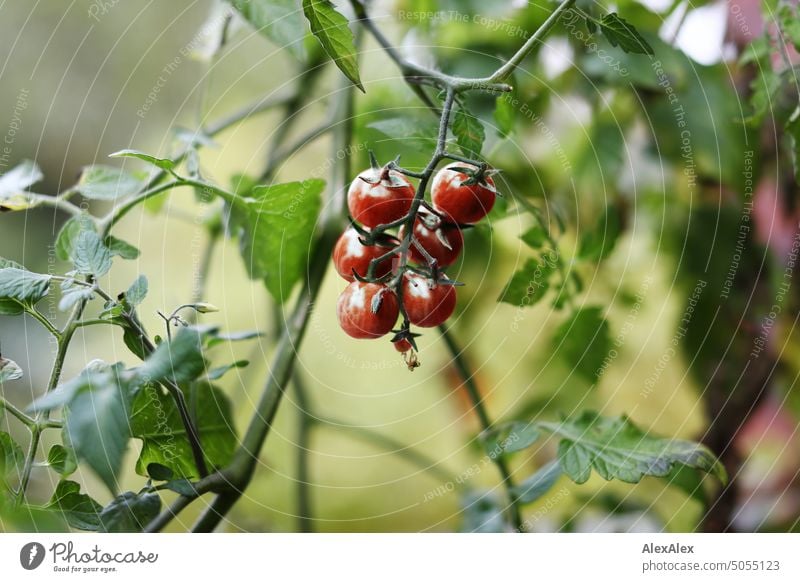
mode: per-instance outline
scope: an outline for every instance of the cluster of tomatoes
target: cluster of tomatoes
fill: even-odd
[[[455,263],[464,245],[462,228],[480,221],[494,207],[496,192],[490,169],[456,161],[440,169],[432,179],[430,205],[423,200],[415,201],[416,190],[407,177],[392,164],[368,169],[358,175],[349,187],[347,201],[353,223],[341,236],[334,247],[333,259],[337,272],[350,283],[339,297],[337,311],[340,326],[349,336],[360,339],[376,339],[392,331],[401,313],[404,317],[400,329],[394,331],[392,341],[411,369],[417,366],[415,336],[410,326],[429,328],[443,324],[452,314],[456,305],[455,284],[441,270]],[[413,215],[413,231],[409,237],[407,230]]]

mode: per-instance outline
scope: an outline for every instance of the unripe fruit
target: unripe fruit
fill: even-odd
[[[494,206],[496,195],[496,191],[493,179],[488,174],[477,180],[460,170],[466,168],[477,172],[478,168],[473,165],[460,162],[455,162],[446,166],[437,172],[434,178],[431,189],[431,195],[433,206],[454,222],[461,224],[473,224],[478,222],[488,214]]]
[[[460,229],[455,224],[442,223],[436,228],[430,229],[419,215],[415,221],[415,226],[413,235],[431,257],[436,259],[438,267],[442,268],[452,265],[458,258],[463,248],[464,240]],[[422,265],[427,265],[427,259],[417,247],[412,243],[409,250],[411,260]],[[401,227],[398,236],[402,241],[405,235],[405,227]]]
[[[347,286],[338,299],[337,308],[337,313],[340,325],[345,332],[350,336],[357,339],[372,339],[380,337],[390,332],[397,319],[399,312],[398,302],[395,293],[385,285],[355,281]]]
[[[383,224],[387,224],[398,220],[409,213],[415,193],[415,189],[405,176],[398,172],[387,168],[370,168],[360,173],[350,186],[347,194],[349,212],[356,221],[370,228]]]
[[[359,233],[352,227],[346,230],[337,241],[333,251],[333,260],[335,268],[340,276],[349,281],[355,281],[353,270],[364,279],[367,275],[369,267],[372,260],[381,256],[388,252],[389,248],[377,245],[368,246],[361,243]],[[388,258],[375,266],[374,277],[379,278],[389,273],[392,268],[392,258]]]
[[[407,352],[413,349],[411,342],[407,339],[404,338],[392,343],[397,351],[403,353]]]
[[[456,305],[456,292],[454,286],[438,283],[433,280],[417,274],[409,273],[403,277],[403,304],[408,318],[411,323],[420,327],[435,327],[445,322],[454,312]]]

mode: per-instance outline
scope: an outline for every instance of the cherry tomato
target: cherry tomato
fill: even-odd
[[[478,171],[475,166],[459,162],[455,162],[446,166],[437,172],[432,183],[431,192],[433,206],[446,215],[454,222],[462,224],[473,224],[478,222],[490,212],[495,203],[496,193],[494,182],[491,176],[486,175],[479,179],[475,178],[457,169],[462,168]],[[473,183],[467,183],[472,180],[477,180]]]
[[[333,260],[335,268],[340,276],[349,281],[355,281],[353,270],[361,277],[366,277],[372,260],[381,256],[388,252],[389,248],[378,245],[367,246],[361,243],[359,233],[352,227],[346,230],[337,241],[333,251]],[[388,258],[376,265],[374,276],[379,278],[389,273],[392,269],[392,259]]]
[[[407,352],[413,349],[411,342],[407,339],[404,338],[392,343],[397,351],[403,353]]]
[[[351,184],[347,194],[349,212],[355,220],[368,227],[372,227],[393,222],[408,214],[415,194],[415,189],[405,176],[394,170],[389,170],[385,168],[371,168],[362,172],[358,176]]]
[[[407,316],[411,323],[420,327],[435,327],[445,322],[453,314],[456,304],[456,292],[454,286],[441,284],[419,274],[409,273],[404,276],[403,285],[403,302]]]
[[[355,281],[346,287],[338,299],[337,312],[340,325],[349,336],[359,339],[372,339],[380,337],[391,331],[397,319],[399,312],[398,302],[395,293],[385,285]]]
[[[456,224],[441,223],[438,227],[430,228],[422,217],[418,216],[415,222],[414,236],[430,256],[437,260],[437,266],[442,268],[452,265],[458,258],[463,248],[464,240],[461,231]],[[410,259],[419,264],[427,265],[427,260],[413,242],[410,247]],[[398,236],[402,240],[405,234],[405,227],[401,227]]]

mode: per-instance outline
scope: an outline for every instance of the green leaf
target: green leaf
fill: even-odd
[[[177,384],[194,380],[206,370],[206,363],[202,353],[203,335],[196,327],[181,328],[171,341],[161,343],[151,355],[144,361],[142,365],[134,370],[137,377],[143,382],[153,382],[170,381]]]
[[[125,298],[130,306],[135,307],[139,306],[145,300],[148,290],[148,281],[145,275],[140,275],[131,285],[125,293]]]
[[[623,19],[616,13],[610,13],[605,15],[599,23],[600,28],[603,34],[614,47],[618,46],[626,52],[631,53],[654,55],[653,49],[650,45],[632,25]]]
[[[497,97],[493,116],[495,121],[498,134],[502,137],[508,137],[513,131],[518,109],[518,98],[515,91],[512,92],[504,93]],[[516,84],[511,80],[512,86]]]
[[[242,332],[238,332],[227,334],[221,334],[212,336],[207,342],[207,347],[210,348],[219,344],[224,343],[240,341],[244,341],[261,337],[264,335],[258,331],[244,331]]]
[[[778,17],[780,24],[780,33],[782,33],[783,38],[787,40],[791,43],[795,50],[800,52],[800,12],[797,11],[797,8],[785,3],[778,5]]]
[[[189,497],[197,495],[196,489],[188,479],[178,479],[176,480],[167,482],[164,486],[168,489],[182,495]]]
[[[464,496],[462,503],[462,514],[464,518],[464,522],[461,527],[462,531],[468,533],[496,533],[508,531],[510,527],[505,518],[504,506],[489,493],[482,493],[470,492]]]
[[[223,376],[229,371],[236,368],[242,368],[249,365],[249,360],[240,360],[233,363],[213,368],[208,371],[204,379],[208,381],[213,381],[217,380]]]
[[[130,434],[128,422],[128,412],[130,408],[130,394],[117,366],[102,371],[85,373],[78,378],[73,393],[65,408],[65,431],[78,459],[85,461],[102,480],[112,493],[116,491],[118,483],[117,478]]]
[[[462,107],[459,107],[455,113],[451,126],[451,128],[456,138],[457,143],[462,152],[469,157],[479,157],[485,138],[485,131],[482,122],[476,117]]]
[[[549,255],[543,255],[541,259],[532,258],[527,260],[522,269],[515,273],[498,299],[498,301],[515,305],[519,307],[532,306],[543,298],[548,290],[548,282],[550,277],[555,270],[555,262],[549,259]]]
[[[24,454],[21,448],[7,432],[0,431],[0,483],[7,487],[9,486],[8,477],[21,474],[24,464]]]
[[[86,198],[98,200],[113,200],[140,192],[145,186],[147,182],[147,175],[141,172],[129,173],[111,166],[98,165],[84,167],[79,182],[74,188]]]
[[[304,13],[309,22],[312,33],[319,41],[326,52],[344,74],[349,79],[363,92],[364,90],[359,74],[357,57],[353,34],[349,27],[348,19],[338,12],[332,3],[327,0],[303,0],[302,5]]]
[[[515,486],[513,490],[519,502],[523,504],[532,503],[539,499],[553,487],[563,473],[561,466],[558,460],[553,460],[542,467],[529,477]]]
[[[548,241],[547,236],[543,228],[539,225],[534,225],[519,237],[527,246],[535,250],[542,248]]]
[[[325,182],[317,179],[255,188],[253,192],[255,198],[249,202],[248,224],[241,242],[243,257],[250,276],[255,279],[263,279],[269,292],[279,303],[287,299],[295,285],[305,273],[309,251],[321,205],[320,195],[324,188]]]
[[[558,328],[553,339],[553,349],[570,367],[574,373],[592,383],[596,382],[599,377],[599,372],[611,346],[608,323],[603,316],[601,307],[586,307],[578,310]]]
[[[156,481],[168,481],[174,478],[174,472],[168,467],[155,462],[147,464],[146,471],[147,475],[152,479]]]
[[[723,467],[710,451],[704,446],[694,442],[653,437],[643,432],[626,417],[608,418],[602,417],[594,412],[588,411],[573,420],[566,420],[561,423],[539,422],[537,426],[560,437],[558,452],[559,461],[564,472],[576,483],[587,482],[593,468],[605,480],[617,479],[630,483],[637,483],[645,476],[665,477],[670,475],[675,466],[682,465],[712,474],[725,484],[727,477]]]
[[[156,157],[134,149],[124,149],[109,155],[109,157],[115,158],[122,157],[133,157],[144,161],[160,169],[171,172],[176,166],[175,162],[170,159]]]
[[[622,225],[620,219],[620,210],[613,204],[609,204],[593,229],[585,232],[581,238],[578,254],[579,258],[598,262],[608,257],[615,247],[622,230]]]
[[[500,455],[507,454],[523,450],[529,447],[537,440],[540,435],[540,431],[531,423],[515,421],[501,425],[481,434],[481,438],[487,455],[494,458]]]
[[[55,251],[58,258],[65,261],[70,260],[73,254],[76,239],[82,231],[87,230],[96,231],[92,218],[86,214],[73,217],[66,221],[58,233],[55,243]]]
[[[118,256],[126,260],[135,260],[140,256],[140,252],[138,248],[124,241],[113,236],[108,236],[105,241],[105,245],[110,251],[112,256]]]
[[[297,0],[232,0],[232,4],[251,25],[278,47],[285,48],[298,60],[305,60],[305,49],[303,39],[306,35],[305,25]]]
[[[100,517],[103,507],[88,495],[80,493],[80,484],[71,481],[63,480],[58,484],[54,493],[47,506],[47,510],[56,511],[62,514],[72,528],[88,531],[98,531],[100,527]]]
[[[125,492],[117,497],[106,507],[102,511],[100,515],[100,530],[110,533],[141,532],[148,523],[158,516],[161,508],[161,500],[157,493],[144,493],[138,494],[131,492]]]
[[[34,162],[26,160],[0,176],[0,212],[24,210],[35,207],[38,203],[36,197],[26,192],[27,188],[42,179],[43,175],[40,169]]]
[[[61,287],[62,295],[58,306],[61,311],[68,311],[76,304],[81,301],[87,301],[93,298],[94,294],[94,289],[86,286],[77,284],[74,280],[69,279],[62,282]]]
[[[111,269],[112,263],[112,256],[111,251],[107,248],[98,234],[92,230],[82,230],[75,239],[71,257],[73,263],[77,273],[85,275],[91,275],[95,277],[99,277],[105,274]]]
[[[0,356],[0,385],[6,382],[19,379],[23,377],[23,369],[14,361]]]
[[[171,469],[174,478],[199,478],[181,418],[173,398],[155,386],[149,386],[140,391],[135,400],[130,420],[133,437],[142,440],[142,449],[136,464],[136,472],[147,476],[149,467],[155,463]],[[222,467],[229,462],[237,444],[229,403],[223,393],[209,384],[200,383],[195,386],[194,399],[186,397],[193,405],[193,413],[207,462],[214,467]]]
[[[51,280],[50,275],[37,274],[23,269],[10,267],[0,269],[0,300],[6,300],[13,301],[25,306],[32,306],[48,294]]]
[[[52,446],[48,453],[47,460],[48,466],[62,476],[67,476],[73,473],[77,468],[77,461],[75,457],[74,452],[61,445],[57,444]]]

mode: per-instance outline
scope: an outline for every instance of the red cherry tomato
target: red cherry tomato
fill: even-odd
[[[485,176],[478,182],[471,184],[465,184],[470,180],[471,176],[452,168],[465,168],[478,170],[473,165],[455,162],[446,166],[437,172],[432,183],[431,192],[433,206],[446,215],[454,222],[462,224],[473,224],[478,222],[490,212],[495,203],[496,193],[493,179],[489,176]]]
[[[334,266],[340,276],[349,281],[355,281],[353,270],[361,277],[366,277],[372,260],[381,256],[388,252],[389,248],[377,245],[368,246],[361,243],[359,233],[352,227],[346,230],[338,240],[334,248],[333,255]],[[388,258],[376,265],[374,276],[379,278],[389,273],[392,269],[392,259]]]
[[[349,336],[359,339],[373,339],[383,336],[391,330],[397,319],[399,312],[398,302],[395,293],[385,285],[355,281],[346,287],[338,299],[337,312],[340,325]],[[381,296],[377,304],[377,309],[373,311],[376,304],[373,300],[377,295]]]
[[[413,235],[431,257],[437,260],[437,266],[442,268],[452,265],[458,258],[463,248],[464,240],[461,231],[457,225],[444,223],[433,229],[428,226],[422,218],[418,216],[415,222],[415,226]],[[413,242],[410,248],[410,259],[416,263],[426,265],[428,261]],[[402,240],[405,234],[405,227],[401,227],[398,236]]]
[[[403,303],[407,315],[411,323],[420,327],[435,327],[445,322],[453,314],[456,304],[456,292],[454,286],[437,283],[433,280],[420,275],[409,273],[404,276],[403,285]]]
[[[392,343],[397,351],[403,353],[407,352],[413,349],[411,342],[407,339],[404,338]]]
[[[348,191],[348,206],[350,214],[355,220],[368,227],[372,227],[393,222],[408,214],[415,194],[415,189],[405,176],[394,170],[371,168],[360,173],[358,177],[352,182]]]

